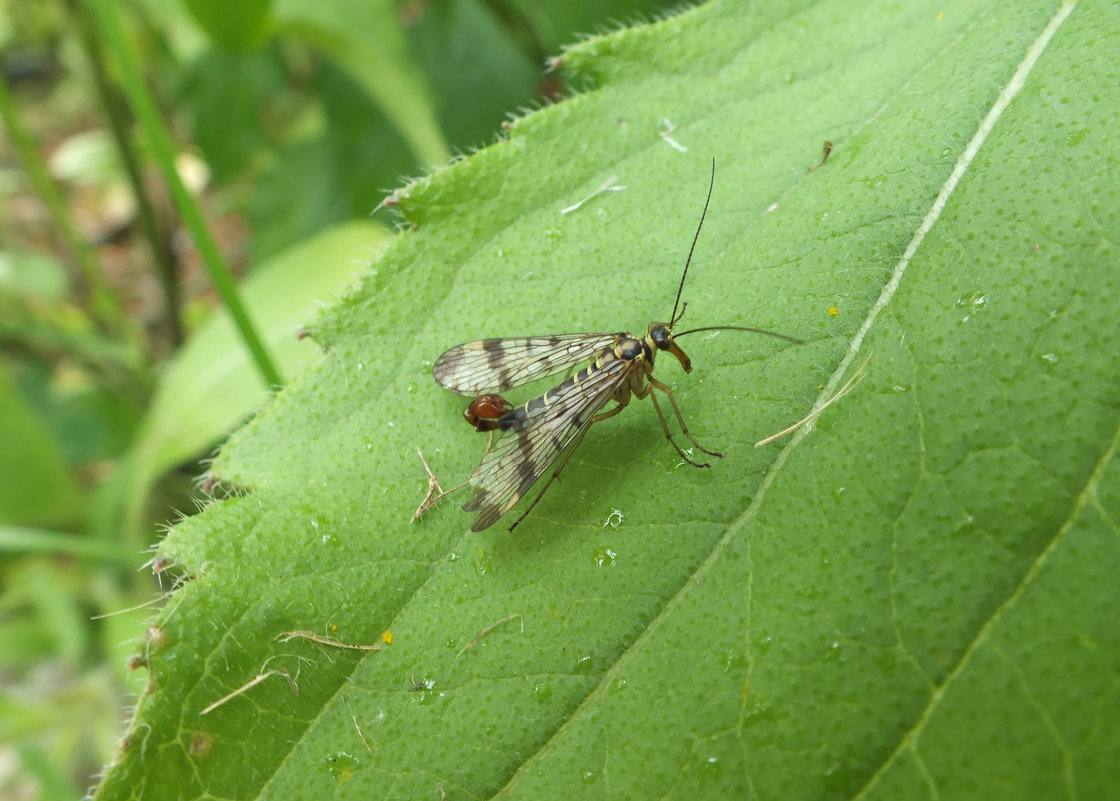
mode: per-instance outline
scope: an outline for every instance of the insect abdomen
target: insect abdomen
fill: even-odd
[[[517,431],[523,428],[534,418],[540,415],[560,397],[568,393],[572,387],[586,380],[609,363],[619,358],[616,352],[618,345],[605,350],[592,364],[578,371],[553,388],[501,416],[496,425],[503,431]]]

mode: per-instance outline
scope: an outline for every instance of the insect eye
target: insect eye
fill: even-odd
[[[659,324],[654,326],[650,329],[649,334],[657,348],[661,350],[669,350],[672,346],[671,336],[668,330],[665,326]]]

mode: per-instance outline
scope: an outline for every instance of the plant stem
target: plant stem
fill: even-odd
[[[102,266],[94,251],[77,230],[69,213],[65,199],[50,175],[45,163],[22,119],[5,82],[0,76],[0,113],[10,139],[20,156],[32,185],[54,222],[55,230],[72,256],[87,285],[90,301],[90,313],[96,325],[106,332],[125,341],[132,341],[135,334],[105,278]]]
[[[142,177],[139,159],[135,153],[129,133],[127,107],[106,73],[101,43],[86,6],[74,0],[62,0],[74,19],[78,34],[122,162],[128,176],[136,203],[139,224],[152,252],[164,298],[169,336],[174,346],[179,346],[184,338],[180,314],[180,290],[175,259],[167,232],[161,230],[153,204]]]
[[[211,279],[266,385],[278,388],[283,382],[265,346],[242,303],[229,268],[212,237],[195,200],[184,186],[175,166],[175,150],[173,142],[140,74],[135,55],[118,16],[116,3],[112,0],[91,0],[90,5],[99,24],[102,36],[116,59],[126,96],[144,132],[150,149]]]

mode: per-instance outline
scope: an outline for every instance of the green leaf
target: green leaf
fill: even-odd
[[[707,5],[661,23],[589,41],[567,53],[568,64],[597,78],[598,89],[519,120],[503,142],[399,192],[396,205],[417,228],[397,238],[358,290],[324,314],[313,330],[324,356],[227,444],[214,471],[243,492],[174,528],[159,556],[187,576],[145,649],[153,682],[97,797],[415,798],[694,798],[1105,797],[1114,783],[1120,602],[1113,589],[1118,558],[1118,254],[1120,71],[1106,32],[1120,28],[1115,4],[1057,3]],[[430,365],[443,348],[473,337],[643,328],[668,314],[703,201],[711,156],[718,158],[716,189],[684,292],[688,325],[757,325],[805,338],[802,347],[731,332],[682,339],[696,367],[687,377],[664,358],[656,375],[671,384],[695,436],[726,454],[710,471],[682,467],[645,402],[594,428],[555,485],[518,529],[466,533],[472,519],[447,501],[409,525],[426,486],[418,446],[447,485],[466,477],[483,450],[482,438],[456,419],[464,403],[430,381]],[[766,450],[752,445],[828,398],[868,355],[865,378],[809,428]],[[382,650],[363,651],[277,636],[296,630]],[[811,173],[825,138],[834,143],[830,161]],[[617,190],[589,196],[613,177]]]
[[[240,0],[236,3],[228,3],[217,0],[184,0],[184,4],[196,21],[214,41],[226,48],[239,50],[252,48],[259,44],[264,36],[269,24],[271,0]]]
[[[591,33],[601,33],[608,28],[617,27],[619,22],[632,22],[670,12],[680,6],[667,0],[500,0],[499,5],[507,7],[503,9],[506,14],[520,16],[532,31],[535,38],[548,52],[557,51],[574,38]],[[610,20],[609,25],[604,25],[603,20]]]
[[[48,302],[58,302],[64,297],[68,287],[68,278],[64,267],[57,259],[36,252],[1,250],[0,255],[0,297],[6,304],[9,299],[36,299]]]
[[[228,314],[219,310],[189,338],[162,376],[131,455],[127,496],[132,500],[132,518],[136,520],[153,481],[163,472],[184,461],[200,457],[270,397],[270,391],[250,367],[247,352],[235,335]],[[286,373],[297,373],[314,354],[314,348],[296,337],[302,325],[315,317],[316,307],[342,291],[362,269],[360,265],[388,235],[384,228],[370,222],[354,222],[337,226],[258,266],[241,286],[247,306],[270,349]]]
[[[450,3],[431,4],[425,8],[409,31],[410,50],[427,75],[440,102],[438,109],[440,126],[449,141],[462,147],[488,145],[511,109],[537,98],[535,91],[541,68],[517,46],[508,23],[504,25],[480,0],[456,0]]]
[[[314,136],[303,131],[284,142],[271,163],[257,181],[245,212],[253,232],[251,247],[254,256],[262,259],[305,239],[333,222],[366,217],[378,206],[386,190],[397,182],[403,165],[413,165],[404,142],[374,104],[363,102],[361,89],[343,70],[325,61],[313,75],[313,91],[322,107],[323,119],[316,123]]]
[[[78,510],[80,496],[61,447],[39,414],[28,402],[18,384],[10,378],[6,364],[0,361],[0,524],[70,522]]]
[[[447,154],[447,145],[437,123],[430,87],[410,57],[394,4],[380,0],[324,0],[314,3],[281,0],[275,11],[278,30],[301,38],[316,45],[327,55],[346,70],[394,124],[420,163],[435,165],[443,162]]]
[[[185,68],[177,98],[182,108],[190,113],[193,140],[201,150],[216,183],[225,183],[257,165],[263,152],[268,152],[283,126],[261,109],[271,100],[286,96],[289,78],[284,69],[279,46],[249,52],[211,47],[199,53]],[[229,75],[236,75],[238,80],[229,80]]]

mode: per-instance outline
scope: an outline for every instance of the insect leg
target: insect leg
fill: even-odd
[[[513,531],[522,520],[532,511],[551,484],[555,480],[566,465],[586,434],[593,424],[614,416],[622,411],[624,406],[620,405],[608,411],[598,413],[587,422],[544,486],[527,508],[510,526],[509,531]]]
[[[639,398],[650,397],[657,413],[667,440],[670,442],[681,457],[686,462],[698,468],[709,468],[710,464],[696,462],[685,453],[674,439],[668,427],[667,422],[656,398],[652,385],[647,384],[641,392],[637,393]]]
[[[705,448],[691,435],[680,411],[674,396],[670,388],[653,377],[648,375],[648,386],[662,391],[668,396],[682,431],[694,446],[704,453],[714,456],[718,458],[722,458],[722,454]],[[660,415],[660,411],[657,405],[656,397],[654,394],[654,404]],[[664,426],[664,418],[662,420]],[[668,430],[666,426],[666,434]]]

